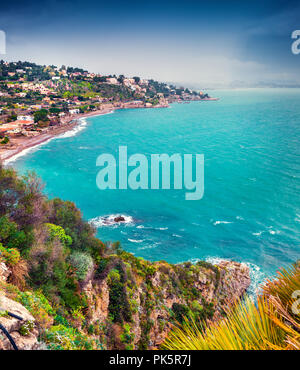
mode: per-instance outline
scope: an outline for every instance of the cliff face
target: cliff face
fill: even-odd
[[[0,284],[0,325],[5,328],[19,349],[28,350],[38,349],[39,345],[37,337],[38,335],[35,319],[23,305],[7,297],[2,289]],[[12,350],[13,348],[12,344],[2,330],[0,330],[0,350]],[[0,282],[5,283],[10,274],[8,267],[4,263],[0,263]],[[12,313],[18,317],[12,317],[7,313]]]
[[[216,320],[222,318],[225,308],[243,295],[250,283],[248,266],[234,262],[224,261],[218,266],[214,266],[205,262],[199,262],[195,264],[187,263],[172,265],[164,261],[152,263],[135,257],[123,251],[121,255],[111,254],[106,257],[81,285],[80,290],[86,295],[87,305],[81,314],[70,318],[74,333],[91,341],[91,348],[116,349],[157,349],[166,337],[173,323],[180,322],[184,316],[188,315],[201,320]],[[61,329],[54,312],[48,309],[47,313],[41,312],[33,307],[31,302],[37,299],[32,293],[26,292],[15,294],[12,285],[8,284],[9,270],[5,264],[1,262],[0,269],[0,323],[7,329],[20,349],[37,349],[47,345],[50,349],[55,344],[63,347],[70,348],[65,340],[61,340],[62,334],[54,336]],[[12,349],[11,345],[5,336],[1,332],[0,341],[0,349]],[[22,321],[7,316],[7,311],[22,317]],[[31,311],[30,313],[20,302],[20,296],[23,302]],[[38,342],[39,337],[45,344]]]
[[[227,261],[222,261],[219,266],[214,266],[205,262],[200,262],[196,264],[187,263],[176,265],[172,265],[165,262],[150,263],[142,260],[137,260],[139,264],[129,263],[128,255],[120,259],[116,256],[107,257],[106,267],[101,271],[95,272],[93,277],[82,285],[88,299],[88,308],[87,316],[89,325],[99,327],[99,323],[102,323],[100,335],[107,348],[112,349],[153,349],[159,347],[167,335],[173,323],[182,321],[183,316],[189,316],[202,320],[216,320],[222,317],[225,308],[232,304],[243,295],[250,284],[249,270],[246,265]]]

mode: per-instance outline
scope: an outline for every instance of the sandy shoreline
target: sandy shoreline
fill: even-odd
[[[0,161],[5,165],[30,150],[60,135],[73,130],[77,126],[80,124],[80,120],[86,118],[93,116],[105,115],[113,112],[119,109],[126,109],[147,108],[144,106],[136,105],[132,105],[106,108],[99,110],[87,113],[78,114],[64,118],[62,121],[63,125],[48,128],[47,132],[38,135],[30,138],[23,136],[12,139],[14,148],[10,149],[4,148],[0,148]],[[159,105],[152,108],[163,108],[168,107]]]
[[[14,147],[11,149],[4,148],[0,148],[0,159],[4,165],[20,156],[25,152],[53,139],[64,133],[71,131],[80,124],[80,119],[89,118],[87,117],[102,115],[107,114],[112,112],[116,109],[105,109],[84,114],[78,114],[68,118],[64,120],[62,125],[56,127],[50,128],[46,132],[30,138],[22,136],[23,137],[14,138],[13,141]]]

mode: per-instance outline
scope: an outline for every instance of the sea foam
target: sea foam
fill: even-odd
[[[132,216],[125,215],[121,214],[110,214],[112,215],[108,215],[96,217],[89,220],[89,223],[97,228],[104,227],[116,227],[120,225],[132,225],[134,222]],[[124,218],[124,221],[120,221],[118,222],[114,220],[118,217],[120,217]]]

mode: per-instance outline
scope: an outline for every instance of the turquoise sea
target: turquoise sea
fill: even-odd
[[[144,258],[152,260],[166,260],[174,263],[188,260],[224,258],[245,262],[251,266],[254,278],[259,282],[267,275],[271,275],[280,267],[299,259],[300,253],[300,89],[247,89],[226,91],[222,90],[210,92],[212,96],[220,97],[220,101],[194,102],[187,104],[172,104],[170,108],[120,110],[108,115],[91,117],[82,122],[80,127],[29,152],[10,163],[20,171],[34,170],[46,184],[45,191],[51,198],[56,196],[74,201],[81,210],[86,220],[93,220],[98,227],[98,236],[105,241],[120,241],[124,249]],[[158,153],[205,154],[205,193],[201,201],[186,201],[184,195],[187,190],[99,190],[96,186],[96,176],[99,170],[96,166],[96,157],[104,152],[117,155],[119,145],[128,145],[128,155],[136,153],[148,155]],[[127,215],[127,225],[105,225],[109,215]]]

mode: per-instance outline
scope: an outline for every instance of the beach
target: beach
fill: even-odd
[[[66,117],[61,119],[61,124],[56,126],[49,127],[43,132],[33,137],[20,136],[11,138],[11,145],[1,148],[0,146],[0,160],[5,164],[20,156],[25,153],[29,150],[42,144],[56,137],[74,129],[80,122],[84,118],[112,113],[114,110],[121,109],[146,108],[145,106],[140,104],[135,104],[130,102],[125,105],[114,106],[110,103],[109,106],[102,109],[86,113],[70,115]],[[157,105],[155,108],[167,107],[168,106]]]
[[[52,139],[73,129],[80,123],[80,119],[84,119],[84,118],[97,115],[101,115],[110,113],[114,110],[110,109],[104,109],[82,114],[73,115],[62,119],[62,124],[57,126],[47,128],[46,132],[36,135],[38,136],[31,137],[21,136],[11,139],[12,144],[11,148],[0,148],[0,158],[4,165],[5,164],[14,158],[19,156],[23,153]]]

